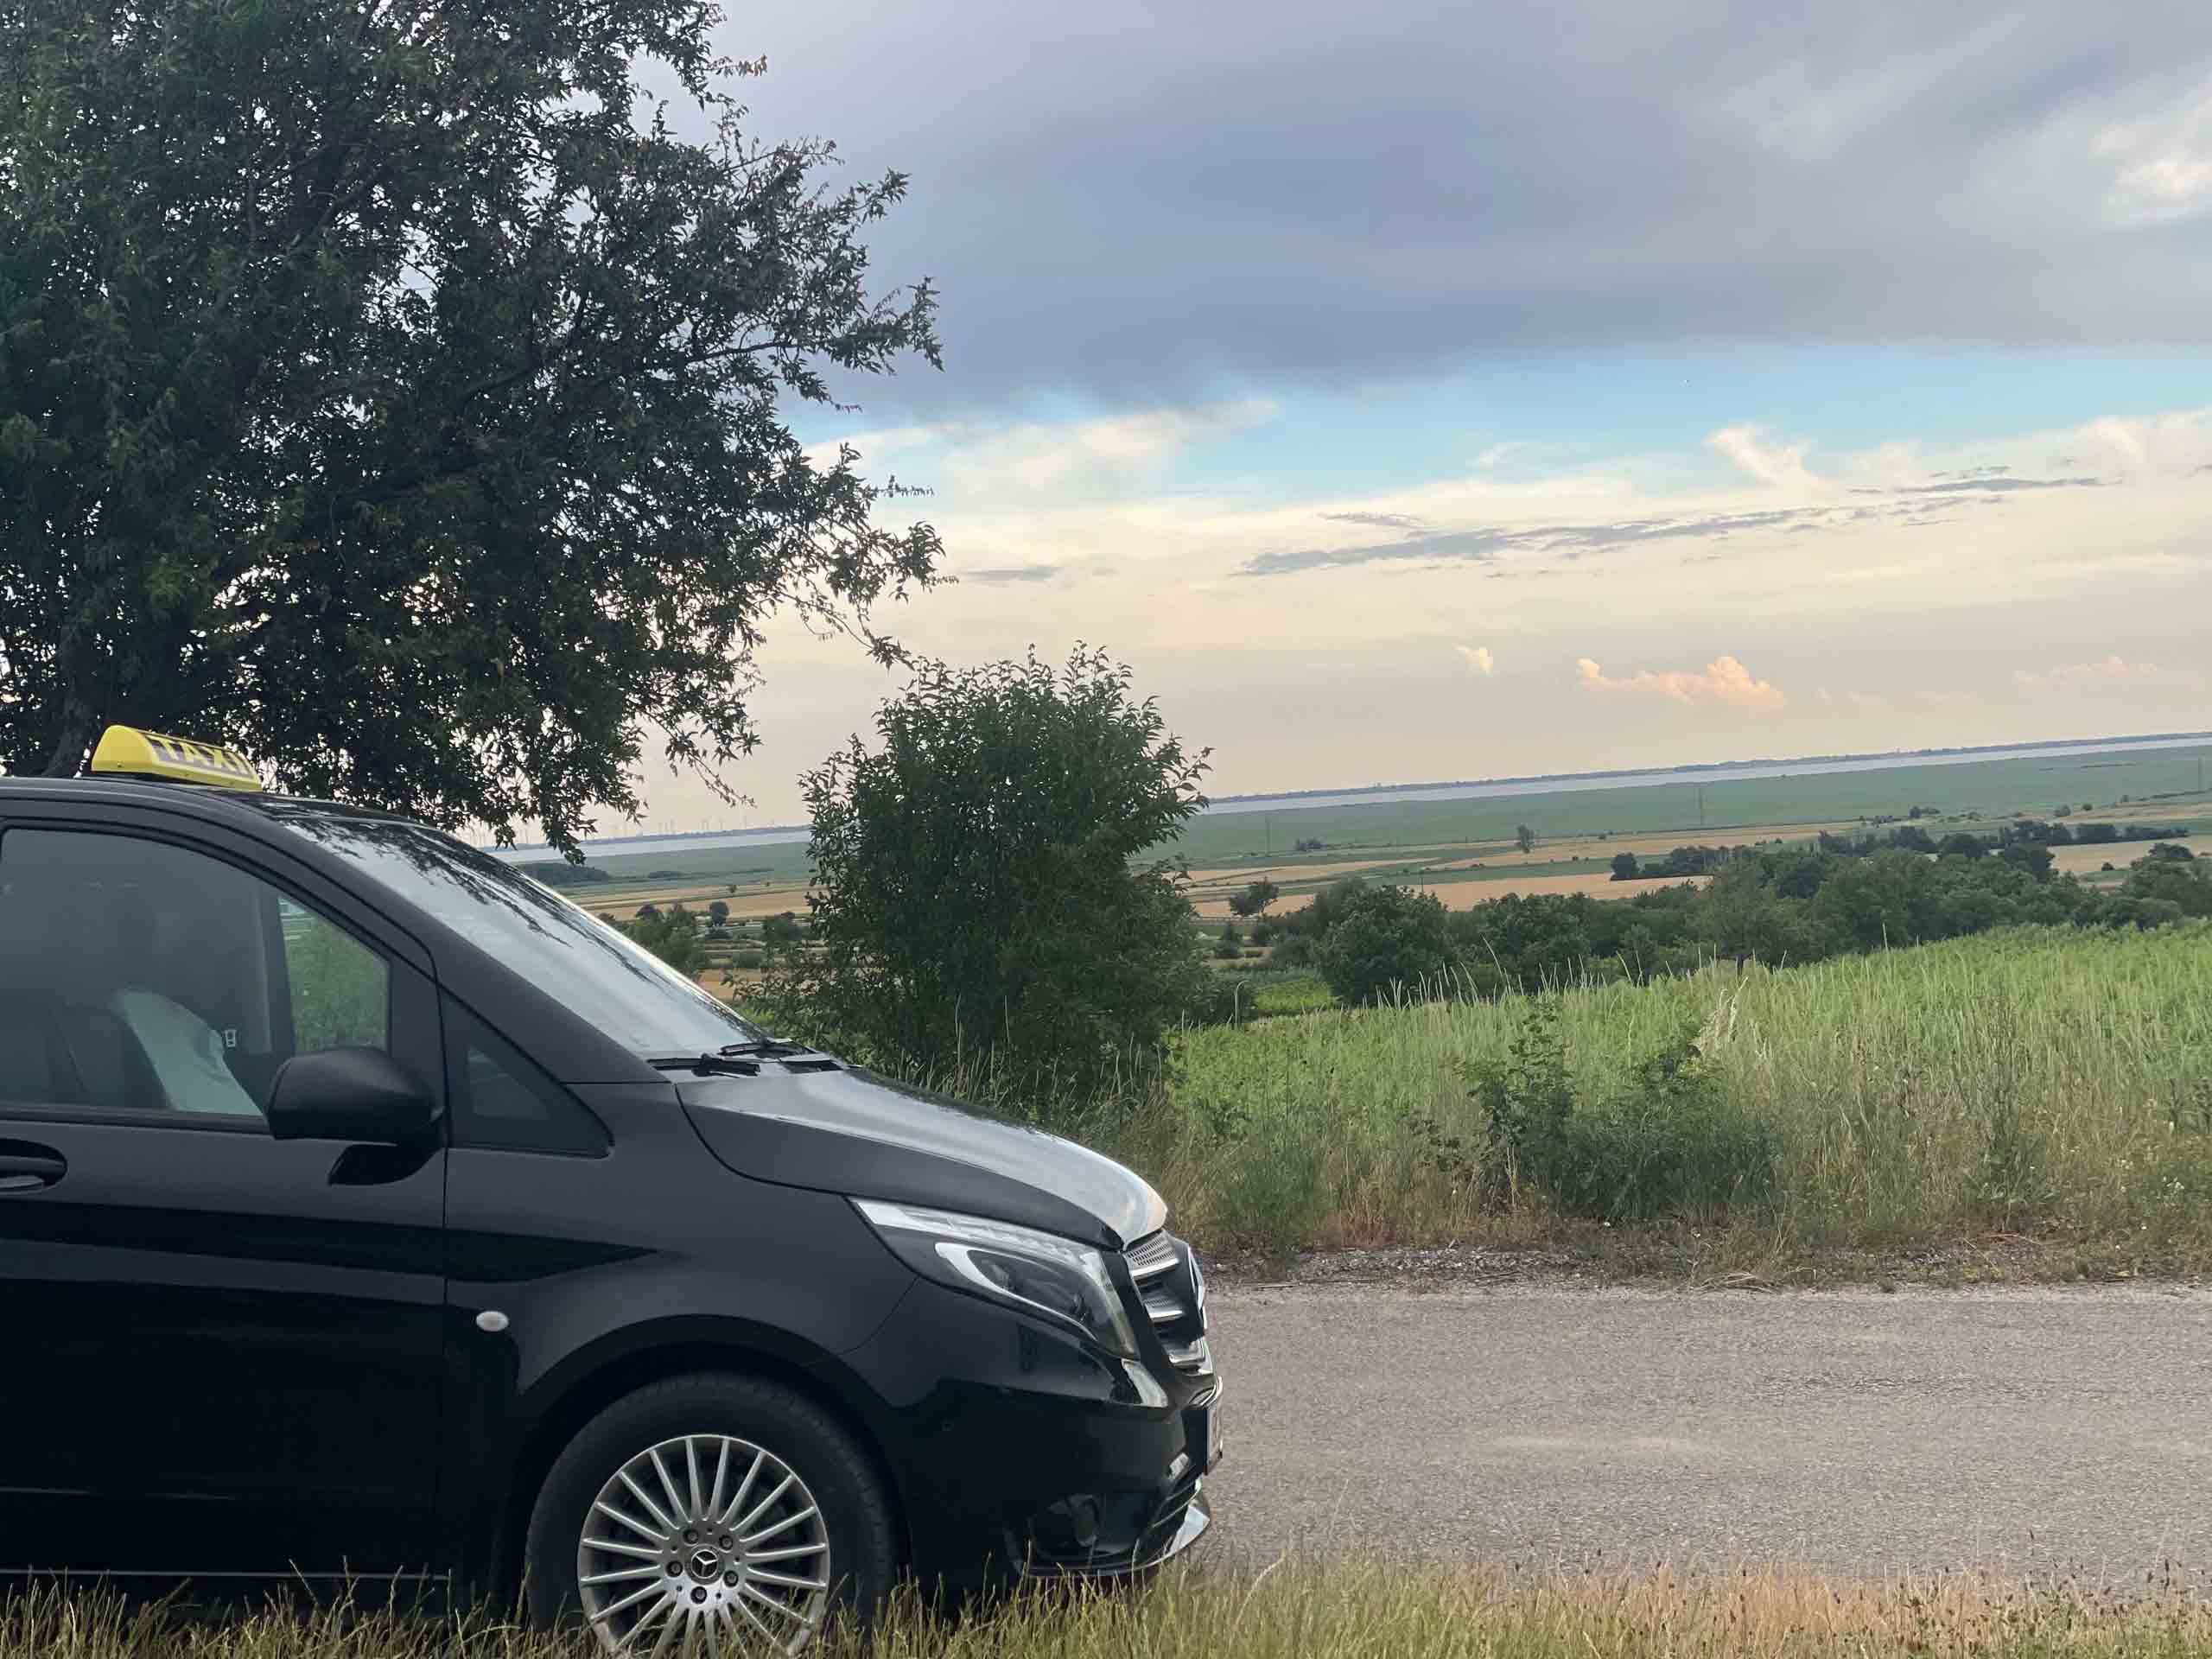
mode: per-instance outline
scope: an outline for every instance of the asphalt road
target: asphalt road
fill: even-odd
[[[1365,1285],[1214,1289],[1210,1311],[1224,1382],[1225,1458],[1213,1481],[1218,1547],[1243,1559],[1295,1549],[1624,1565],[1777,1562],[1852,1573],[1967,1567],[2072,1572],[2118,1582],[2175,1560],[2193,1573],[2212,1567],[2212,1293],[2160,1290],[1753,1294],[1524,1288],[1422,1293]]]

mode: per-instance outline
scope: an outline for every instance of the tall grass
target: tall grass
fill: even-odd
[[[1696,1575],[1609,1576],[1291,1561],[1258,1571],[1175,1572],[1136,1594],[1028,1596],[988,1615],[949,1624],[899,1607],[873,1640],[839,1632],[814,1649],[835,1659],[1642,1659],[1719,1653],[1750,1659],[1904,1659],[1904,1656],[2034,1655],[2099,1659],[2156,1652],[2181,1659],[2212,1655],[2212,1611],[2166,1587],[2124,1598],[2065,1582],[2024,1587],[1958,1576],[1887,1585],[1842,1584],[1776,1571]],[[130,1614],[104,1602],[35,1597],[0,1606],[0,1659],[583,1659],[595,1649],[581,1638],[535,1637],[483,1619],[415,1622],[334,1614],[307,1618],[276,1613],[217,1624],[183,1624],[158,1612]]]
[[[1734,1202],[1681,1205],[1670,1217],[1685,1231],[1719,1228],[1737,1250],[1775,1257],[1840,1249],[1902,1253],[1988,1234],[2067,1239],[2126,1268],[2190,1270],[2212,1264],[2212,925],[2142,933],[2027,930],[1777,971],[1721,968],[1688,980],[1569,989],[1558,997],[1557,1022],[1577,1112],[1620,1112],[1653,1074],[1653,1056],[1686,1056],[1718,1110],[1770,1148],[1771,1176]],[[1529,1241],[1553,1234],[1558,1207],[1511,1155],[1478,1085],[1510,1063],[1531,1013],[1525,998],[1326,1013],[1185,1033],[1166,1077],[1140,1105],[1090,1119],[1090,1134],[1151,1176],[1198,1240],[1222,1248]],[[1626,1111],[1636,1135],[1675,1133],[1667,1110]]]

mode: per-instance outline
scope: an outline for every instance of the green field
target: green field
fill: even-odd
[[[1989,1235],[2032,1242],[2044,1252],[2037,1270],[2195,1274],[2212,1268],[2212,923],[2151,931],[2017,931],[1775,971],[1715,969],[1693,978],[1569,990],[1557,1002],[1577,1115],[1601,1149],[1643,1185],[1611,1236],[1664,1242],[1655,1262],[1670,1271],[1740,1270],[1783,1276],[1843,1255],[1897,1258]],[[1298,1015],[1183,1034],[1166,1080],[1138,1109],[1092,1123],[1090,1135],[1147,1174],[1169,1198],[1180,1228],[1217,1249],[1590,1240],[1605,1217],[1564,1213],[1509,1157],[1472,1084],[1483,1068],[1505,1063],[1531,1002],[1511,998]],[[1747,1137],[1764,1149],[1762,1179],[1718,1199],[1699,1160],[1734,1155]],[[1649,1065],[1693,1041],[1698,1099],[1651,1084]],[[1295,979],[1255,976],[1255,992],[1292,999]]]
[[[1902,816],[1913,805],[1935,806],[1946,815],[1973,811],[1995,817],[2024,810],[2046,816],[2059,804],[2113,807],[2125,794],[2135,802],[2202,798],[2212,745],[2194,747],[2046,759],[2009,759],[1705,784],[1700,816],[1699,785],[1689,781],[1625,789],[1585,789],[1465,801],[1375,801],[1347,805],[1205,815],[1188,826],[1178,848],[1195,866],[1287,855],[1298,839],[1319,839],[1333,849],[1509,843],[1517,825],[1526,823],[1543,836],[1662,832],[1680,834],[1685,842],[1713,841],[1732,827],[1845,822],[1873,816]]]
[[[646,854],[594,855],[585,861],[590,868],[605,872],[613,880],[626,885],[640,884],[655,871],[671,871],[685,879],[745,882],[768,881],[781,884],[804,880],[812,873],[804,841]],[[547,853],[548,861],[558,855]]]
[[[1426,874],[1422,865],[1452,855],[1509,852],[1516,826],[1526,823],[1544,838],[1666,835],[1690,842],[1743,839],[1743,832],[1903,815],[1913,805],[1936,807],[1948,817],[2049,814],[2062,804],[2107,810],[2121,801],[2172,804],[2171,821],[2212,828],[2204,788],[2212,744],[2187,748],[2044,759],[2017,759],[1706,784],[1688,781],[1626,789],[1586,789],[1467,801],[1422,802],[1380,798],[1357,804],[1205,814],[1192,822],[1172,850],[1198,868],[1264,861],[1275,865],[1325,864],[1351,854],[1422,849],[1377,878],[1475,882],[1603,868],[1603,859],[1562,858],[1535,868]],[[804,842],[648,854],[602,853],[587,861],[625,891],[709,880],[775,889],[802,887],[811,873]],[[1291,851],[1297,839],[1320,839],[1329,850],[1302,855]]]

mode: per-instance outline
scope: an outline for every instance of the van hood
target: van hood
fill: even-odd
[[[1128,1169],[1069,1140],[853,1068],[822,1069],[819,1060],[789,1067],[764,1059],[758,1077],[684,1076],[676,1090],[690,1121],[715,1158],[741,1175],[778,1184],[946,1210],[1033,1227],[1118,1250],[1164,1226],[1166,1209],[1154,1188]]]

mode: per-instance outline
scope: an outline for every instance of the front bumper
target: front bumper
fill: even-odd
[[[1203,1486],[1209,1410],[1219,1390],[1217,1379],[1153,1375],[1168,1397],[1166,1405],[1145,1405],[1124,1366],[1045,1323],[920,1280],[883,1328],[843,1361],[878,1398],[882,1450],[893,1468],[917,1576],[957,1584],[1006,1576],[1114,1579],[1147,1571],[1192,1548],[1212,1523]]]
[[[1205,1494],[1203,1475],[1187,1471],[1173,1481],[1164,1493],[1133,1503],[1108,1503],[1093,1513],[1093,1528],[1088,1539],[1056,1536],[1067,1504],[1064,1499],[1024,1539],[1009,1535],[1006,1552],[1027,1578],[1112,1580],[1145,1573],[1165,1564],[1196,1544],[1212,1524],[1211,1504]]]

